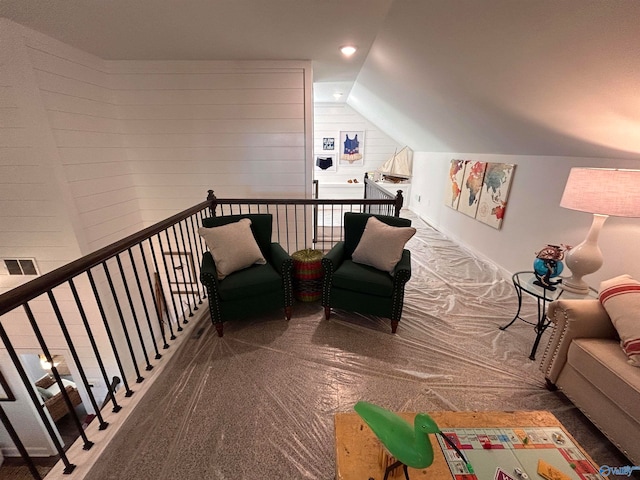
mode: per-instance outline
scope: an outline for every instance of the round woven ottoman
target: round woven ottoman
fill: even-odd
[[[291,255],[294,265],[294,286],[293,284],[295,298],[301,301],[308,302],[316,301],[321,299],[323,271],[321,263],[323,255],[320,250],[309,249],[305,249],[296,252]]]

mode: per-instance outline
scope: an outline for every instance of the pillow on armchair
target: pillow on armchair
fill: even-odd
[[[621,347],[629,358],[629,364],[640,368],[640,319],[637,314],[640,310],[640,283],[629,275],[621,275],[601,283],[599,297],[600,301],[607,312],[620,338]]]
[[[249,267],[254,264],[265,264],[266,260],[262,254],[252,232],[250,219],[245,218],[235,222],[213,228],[200,227],[197,232],[203,237],[214,260],[217,272],[218,280],[222,280],[227,276],[236,271]]]
[[[370,217],[367,222],[361,238],[352,255],[352,259],[354,262],[372,266],[380,270],[392,273],[395,267],[402,257],[403,250],[406,243],[416,232],[415,227],[399,227],[388,225],[374,217]]]

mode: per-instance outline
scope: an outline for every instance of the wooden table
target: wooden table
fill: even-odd
[[[336,480],[382,480],[384,473],[379,464],[380,443],[368,426],[356,413],[340,413],[335,415],[336,459]],[[441,429],[456,428],[560,427],[571,441],[578,446],[587,459],[595,466],[593,461],[564,428],[556,417],[549,412],[543,411],[486,412],[428,412]],[[430,435],[431,441],[434,448],[434,463],[426,469],[408,469],[411,480],[428,479],[442,479],[453,478],[438,442],[434,435]],[[403,412],[398,414],[411,423],[416,414],[415,412]],[[402,473],[398,478],[404,479]]]

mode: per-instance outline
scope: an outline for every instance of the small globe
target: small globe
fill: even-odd
[[[562,272],[564,267],[562,261],[555,261],[555,266],[552,267],[551,272],[549,266],[553,265],[554,261],[544,260],[539,258],[535,258],[533,264],[533,268],[537,275],[544,277],[550,271],[549,278],[558,277]]]

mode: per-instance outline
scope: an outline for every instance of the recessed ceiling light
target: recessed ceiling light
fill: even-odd
[[[333,93],[333,97],[337,100],[340,99],[343,95],[342,93],[336,92],[337,93]]]
[[[343,46],[339,49],[344,56],[349,57],[353,55],[356,52],[357,48],[353,46],[349,45],[345,45],[347,46]]]

